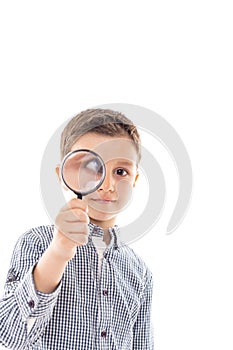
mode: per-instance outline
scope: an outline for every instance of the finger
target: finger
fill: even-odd
[[[78,208],[76,209],[81,209],[86,212],[88,211],[88,206],[85,201],[83,201],[79,199],[74,198],[72,199],[63,206],[60,211],[63,212],[61,211],[66,211],[68,210]]]
[[[67,203],[68,207],[73,209],[78,208],[76,209],[81,209],[86,212],[88,211],[88,206],[85,201],[82,200],[77,198],[74,198],[72,199]]]
[[[88,242],[88,236],[84,234],[77,234],[73,233],[72,235],[66,235],[67,238],[72,241],[76,243],[76,244],[80,246],[82,245],[86,245]]]
[[[89,228],[87,224],[83,223],[69,223],[63,222],[61,226],[60,224],[58,227],[59,231],[67,235],[79,234],[83,234],[88,235],[89,233]]]
[[[77,229],[77,227],[70,227],[70,225],[67,227],[58,228],[58,232],[60,232],[63,236],[79,245],[83,245],[88,243],[88,235],[89,231],[87,227],[83,226],[84,227],[80,227],[80,231],[76,231]]]
[[[59,221],[72,222],[80,222],[87,223],[87,225],[90,221],[89,217],[85,211],[78,209],[74,209],[76,210],[71,210],[60,213],[59,217]]]

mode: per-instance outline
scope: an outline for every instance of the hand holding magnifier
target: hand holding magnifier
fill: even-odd
[[[71,152],[66,155],[63,160],[61,166],[61,177],[65,185],[76,194],[79,199],[82,199],[82,197],[97,190],[102,184],[105,178],[106,172],[104,161],[102,159],[98,154],[93,151],[86,149],[80,149]]]

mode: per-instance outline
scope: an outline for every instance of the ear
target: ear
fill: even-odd
[[[134,180],[133,187],[135,187],[137,181],[139,176],[139,172],[137,172]]]
[[[60,183],[61,184],[63,189],[67,191],[68,189],[64,183],[63,182],[61,178],[60,171],[60,167],[58,164],[55,169],[57,175]]]
[[[60,170],[60,166],[58,164],[55,169],[55,170],[60,182],[61,182]]]

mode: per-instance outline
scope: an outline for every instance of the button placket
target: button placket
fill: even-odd
[[[102,265],[101,278],[99,287],[100,289],[100,329],[99,327],[100,332],[100,336],[103,342],[104,342],[108,335],[107,330],[109,328],[110,324],[110,320],[108,316],[109,314],[109,306],[110,308],[109,301],[109,297],[108,299],[109,294],[108,277],[107,279],[108,274],[109,264],[108,258],[108,254],[106,251],[105,254],[103,258]]]

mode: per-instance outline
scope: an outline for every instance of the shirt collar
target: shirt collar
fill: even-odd
[[[93,237],[103,237],[104,233],[103,228],[95,224],[91,223],[89,223],[89,235],[90,239]],[[118,225],[114,225],[113,227],[108,228],[109,234],[110,232],[111,241],[113,245],[118,246],[118,244],[120,232]]]

